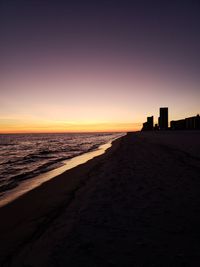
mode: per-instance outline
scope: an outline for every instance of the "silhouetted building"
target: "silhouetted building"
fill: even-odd
[[[154,130],[158,131],[159,129],[158,124],[155,124]]]
[[[153,116],[149,117],[147,117],[147,122],[143,123],[143,126],[142,130],[144,131],[153,130],[153,125],[154,127],[153,120]]]
[[[188,118],[175,121],[171,121],[170,124],[172,130],[200,130],[200,117],[198,114],[197,116],[191,117]]]
[[[161,107],[160,110],[160,116],[158,119],[158,124],[155,124],[155,128],[154,125],[154,118],[153,116],[147,117],[147,120],[143,125],[142,131],[159,130],[167,130],[168,128],[168,107]],[[173,130],[200,130],[200,116],[198,113],[197,116],[195,116],[187,118],[174,121],[174,120],[170,122],[170,129]]]
[[[159,125],[159,129],[162,130],[167,130],[168,128],[168,108],[166,107],[163,107],[161,108],[160,109]]]
[[[200,129],[200,118],[199,113],[197,116],[191,117],[185,119],[186,123],[186,129]]]
[[[148,126],[150,130],[153,130],[154,123],[153,122],[153,116],[149,117],[147,117],[147,120]]]
[[[143,126],[142,131],[144,131],[148,130],[148,125],[146,121],[144,124],[143,122]]]
[[[186,123],[185,119],[180,119],[182,120],[172,121],[170,123],[170,128],[173,130],[182,130],[186,129]]]

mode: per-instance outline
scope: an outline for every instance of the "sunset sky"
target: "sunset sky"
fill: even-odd
[[[147,115],[153,115],[157,118],[160,106],[169,106],[169,119],[177,119],[195,115],[200,112],[200,2],[191,0],[153,1],[146,0],[126,1],[111,0],[91,1],[72,1],[2,0],[0,4],[0,41],[1,45],[0,56],[0,133],[23,132],[121,131],[139,130]]]

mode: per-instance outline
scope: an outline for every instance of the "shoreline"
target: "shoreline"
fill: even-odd
[[[97,157],[64,173],[34,189],[16,200],[0,209],[0,248],[0,262],[2,267],[19,267],[23,266],[40,267],[87,266],[160,266],[164,267],[173,266],[198,266],[200,262],[199,244],[200,204],[200,181],[199,177],[200,167],[200,132],[166,132],[140,132],[130,133],[114,141],[112,147],[107,150],[105,154]]]
[[[11,189],[4,192],[2,196],[0,196],[0,208],[8,204],[37,187],[38,187],[49,180],[53,179],[59,175],[69,170],[87,162],[95,157],[99,156],[105,153],[107,149],[111,147],[113,142],[117,139],[122,137],[117,137],[110,141],[97,147],[96,149],[85,152],[77,156],[62,161],[63,165],[62,166],[43,173],[31,178],[23,180],[19,185]],[[125,136],[125,133],[124,135],[121,136]]]
[[[62,207],[66,207],[73,200],[73,196],[77,190],[81,188],[84,184],[88,182],[88,175],[94,167],[102,163],[106,158],[110,157],[117,148],[121,140],[125,135],[113,141],[111,146],[100,155],[92,158],[85,163],[80,164],[58,175],[36,187],[0,208],[0,237],[1,235],[0,244],[1,249],[0,254],[0,261],[7,262],[7,257],[13,254],[16,249],[18,250],[28,240],[41,225],[41,218],[51,218],[43,221],[42,224],[46,225],[48,220],[52,221],[62,209]],[[55,210],[59,206],[59,211]]]

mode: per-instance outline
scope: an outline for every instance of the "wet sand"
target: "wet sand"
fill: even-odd
[[[50,267],[61,266],[151,266],[200,266],[200,140],[200,131],[180,132],[167,132],[131,133],[115,141],[113,145],[106,153],[60,175],[38,187],[15,201],[0,209],[0,244],[1,266],[24,266],[35,267],[46,266]]]
[[[33,178],[27,179],[21,182],[18,186],[13,188],[13,189],[7,191],[1,196],[0,197],[0,209],[3,205],[4,206],[13,201],[21,196],[37,187],[38,187],[45,182],[46,182],[65,172],[66,171],[71,169],[81,164],[85,163],[91,159],[100,155],[104,154],[107,149],[112,146],[111,142],[108,142],[108,143],[101,145],[98,149],[81,154],[70,159],[66,160],[63,161],[64,165],[62,166],[47,172],[41,174]]]

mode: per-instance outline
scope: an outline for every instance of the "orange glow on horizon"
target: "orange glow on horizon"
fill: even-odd
[[[6,124],[2,125],[0,130],[0,134],[19,133],[73,133],[78,132],[82,133],[87,132],[121,132],[136,131],[141,129],[141,124],[139,123],[82,123],[78,124],[68,123],[43,123],[39,122],[41,123],[18,123]]]

